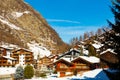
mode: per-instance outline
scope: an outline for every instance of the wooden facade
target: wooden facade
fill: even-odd
[[[76,69],[79,71],[92,70],[98,68],[99,68],[99,61],[97,62],[91,62],[89,59],[85,58],[87,59],[82,58],[82,56],[81,56],[77,58],[72,61],[72,63],[74,63]],[[84,57],[85,56],[83,56],[83,57]],[[88,56],[88,58],[89,58],[89,57]]]
[[[5,47],[0,47],[0,68],[1,66],[4,67],[9,66],[7,67],[12,66],[14,67],[15,65],[15,61],[16,61],[14,58],[10,57],[10,55],[11,49],[3,48]]]
[[[51,69],[52,68],[51,65],[53,61],[52,60],[52,59],[46,56],[44,57],[39,59],[38,62],[37,68],[41,70],[42,71],[47,71]]]
[[[1,47],[0,48],[0,58],[2,56],[6,56],[7,55],[6,50],[5,48]]]
[[[73,75],[75,70],[78,72],[81,72],[91,70],[98,68],[99,68],[99,59],[96,57],[91,56],[91,57],[84,56],[80,56],[76,58],[72,60],[72,61],[66,58],[62,58],[60,59],[55,62],[54,63],[56,71],[60,74],[58,74],[60,78],[61,77],[66,76],[69,74],[69,75]],[[91,59],[96,59],[96,61],[90,60]]]
[[[12,57],[17,60],[16,63],[17,64],[23,64],[21,65],[29,64],[33,64],[34,59],[33,52],[30,51],[25,49],[19,49],[14,51],[13,50],[11,57]]]
[[[0,67],[6,67],[7,65],[7,67],[11,66],[14,67],[15,65],[16,60],[12,58],[8,58],[4,56],[3,56],[1,57],[0,58]]]
[[[58,77],[62,77],[66,76],[66,73],[70,72],[68,73],[73,74],[73,72],[72,72],[74,68],[74,65],[70,62],[64,59],[59,59],[61,60],[57,60],[55,63],[54,61],[54,65],[58,75],[60,76]]]

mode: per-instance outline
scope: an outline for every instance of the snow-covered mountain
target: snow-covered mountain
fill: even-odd
[[[29,48],[28,43],[32,42],[33,41],[41,46],[45,47],[46,48],[51,51],[54,51],[54,53],[58,52],[59,49],[61,52],[63,48],[64,50],[67,46],[61,39],[54,29],[51,28],[43,17],[31,7],[31,6],[24,2],[24,0],[0,0],[0,44],[5,43],[13,44],[23,48]],[[64,45],[64,49],[63,47]]]

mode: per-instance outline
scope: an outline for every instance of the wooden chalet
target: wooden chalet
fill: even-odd
[[[49,71],[47,70],[51,69],[51,65],[53,61],[51,60],[52,59],[46,56],[44,56],[44,57],[39,59],[38,62],[37,68],[41,70],[39,71]]]
[[[7,52],[5,48],[1,47],[0,48],[0,56],[6,56],[7,54]]]
[[[15,62],[16,60],[14,58],[10,57],[11,53],[12,50],[7,48],[1,47],[0,48],[0,67],[3,66],[3,67],[8,66],[15,66]]]
[[[83,71],[90,70],[94,69],[99,68],[99,62],[100,62],[99,58],[93,56],[87,57],[89,56],[80,56],[78,57],[73,60],[72,61],[73,65],[74,63],[75,68],[78,72]]]
[[[69,58],[62,58],[54,62],[55,68],[57,72],[58,76],[59,77],[68,76],[69,75],[73,75],[75,70],[78,72],[80,72],[94,69],[99,68],[99,62],[100,62],[99,58],[92,56],[89,57],[85,56],[80,56],[76,58],[71,61]]]
[[[76,49],[71,49],[71,50],[63,54],[60,55],[60,57],[59,55],[57,59],[64,58],[62,57],[66,58],[70,58],[72,61],[72,59],[77,57],[80,56],[80,51]]]
[[[13,50],[11,57],[12,57],[17,60],[16,63],[17,64],[25,65],[26,64],[33,64],[34,59],[33,52],[30,51],[26,49],[18,49],[14,51]]]
[[[48,56],[51,60],[53,62],[57,59],[58,55],[54,55],[50,54],[52,55]]]
[[[73,72],[72,72],[74,68],[74,65],[70,62],[71,61],[64,58],[62,58],[58,60],[53,63],[55,67],[55,71],[57,72],[58,77],[64,77],[64,76],[73,74]]]
[[[5,66],[9,67],[10,66],[14,67],[15,65],[16,59],[9,57],[5,56],[1,56],[0,59],[0,67],[7,67]]]
[[[108,49],[107,50],[100,53],[100,59],[102,67],[116,67],[117,66],[115,65],[119,63],[119,60],[117,56],[117,53],[116,53],[112,51],[114,50]],[[112,65],[111,66],[111,64],[112,64]],[[113,65],[114,65],[115,66],[113,66]]]

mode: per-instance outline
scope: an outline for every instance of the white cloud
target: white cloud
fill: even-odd
[[[88,32],[95,31],[99,28],[101,27],[95,26],[51,26],[59,33],[61,33],[69,35],[73,35],[77,34],[80,35],[81,33]]]
[[[78,21],[64,20],[58,19],[45,19],[49,22],[64,22],[71,23],[80,24],[80,22]]]

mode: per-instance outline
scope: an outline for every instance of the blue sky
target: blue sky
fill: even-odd
[[[78,37],[84,33],[85,32],[95,31],[94,32],[99,28],[101,28],[108,25],[106,20],[109,19],[107,20],[113,21],[113,16],[112,12],[111,12],[109,7],[111,4],[110,0],[24,0],[30,5],[43,16],[52,28],[56,30],[56,31],[62,39],[65,42],[69,43],[70,39],[74,37]]]

